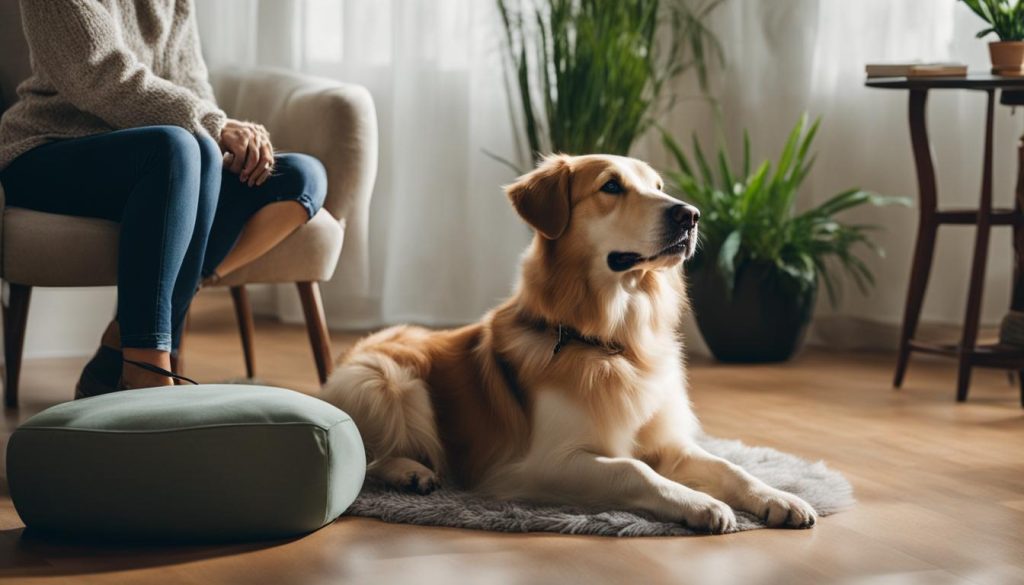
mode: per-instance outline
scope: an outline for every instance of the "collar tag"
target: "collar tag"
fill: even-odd
[[[566,345],[571,338],[571,336],[568,330],[563,324],[559,323],[557,326],[557,338],[556,343],[553,349],[553,355],[558,354],[561,349]]]

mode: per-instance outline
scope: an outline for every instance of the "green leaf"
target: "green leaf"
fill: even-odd
[[[696,134],[692,134],[692,142],[696,161],[702,175],[703,180],[709,185],[714,182],[714,177],[698,141]]]
[[[747,181],[746,192],[756,193],[760,193],[765,180],[771,169],[771,163],[768,161],[764,161]]]
[[[722,276],[728,284],[730,290],[735,286],[736,270],[735,263],[742,241],[742,233],[737,230],[730,233],[722,243],[718,253],[718,265],[721,272]]]
[[[524,174],[526,171],[508,159],[490,151],[487,149],[482,149],[483,153],[490,158],[506,166],[517,174]]]
[[[804,136],[796,160],[796,164],[801,167],[804,166],[803,162],[806,158],[809,150],[817,133],[821,120],[820,118],[816,118],[811,126]],[[806,119],[806,113],[803,121]]]
[[[736,183],[731,172],[729,162],[724,148],[719,150],[718,155],[718,160],[721,178],[722,189],[726,191],[732,191]]]
[[[1024,39],[1024,7],[1019,0],[1011,4],[1009,0],[962,0],[974,13],[991,26],[977,33],[977,38],[981,38],[994,32],[1003,41],[1015,41]]]
[[[688,175],[692,175],[693,173],[688,160],[681,148],[672,136],[663,128],[659,127],[662,137],[663,144],[669,151],[682,172]]]
[[[807,120],[806,113],[800,119],[789,135],[785,143],[776,166],[777,171],[777,175],[784,176],[789,174],[795,152]]]

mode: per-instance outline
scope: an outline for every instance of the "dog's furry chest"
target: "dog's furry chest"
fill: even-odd
[[[660,410],[678,403],[672,396],[686,402],[685,376],[676,343],[670,342],[658,355],[646,355],[644,360],[631,359],[626,355],[607,356],[592,348],[576,348],[574,353],[568,351],[563,362],[561,355],[552,360],[545,372],[541,370],[530,383],[533,429],[535,435],[552,433],[551,441],[581,441],[599,446],[610,455],[626,455],[639,432]],[[558,428],[560,418],[569,426]]]

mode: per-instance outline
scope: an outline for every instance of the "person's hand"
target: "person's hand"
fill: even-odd
[[[262,125],[229,119],[221,132],[220,143],[221,150],[225,153],[225,166],[233,173],[238,174],[241,182],[247,183],[250,187],[262,185],[272,173],[274,164],[273,148],[270,141],[269,133]]]

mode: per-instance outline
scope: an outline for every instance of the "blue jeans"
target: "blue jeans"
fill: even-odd
[[[268,203],[291,200],[303,205],[311,218],[322,206],[326,193],[326,173],[317,159],[300,153],[275,155],[275,172],[263,185],[250,188],[222,166],[222,154],[210,136],[195,135],[177,126],[149,126],[51,142],[22,154],[0,173],[8,205],[51,213],[107,219],[121,223],[118,265],[118,316],[123,347],[170,350],[179,346],[182,323],[202,277],[210,275],[234,246],[247,220]]]

